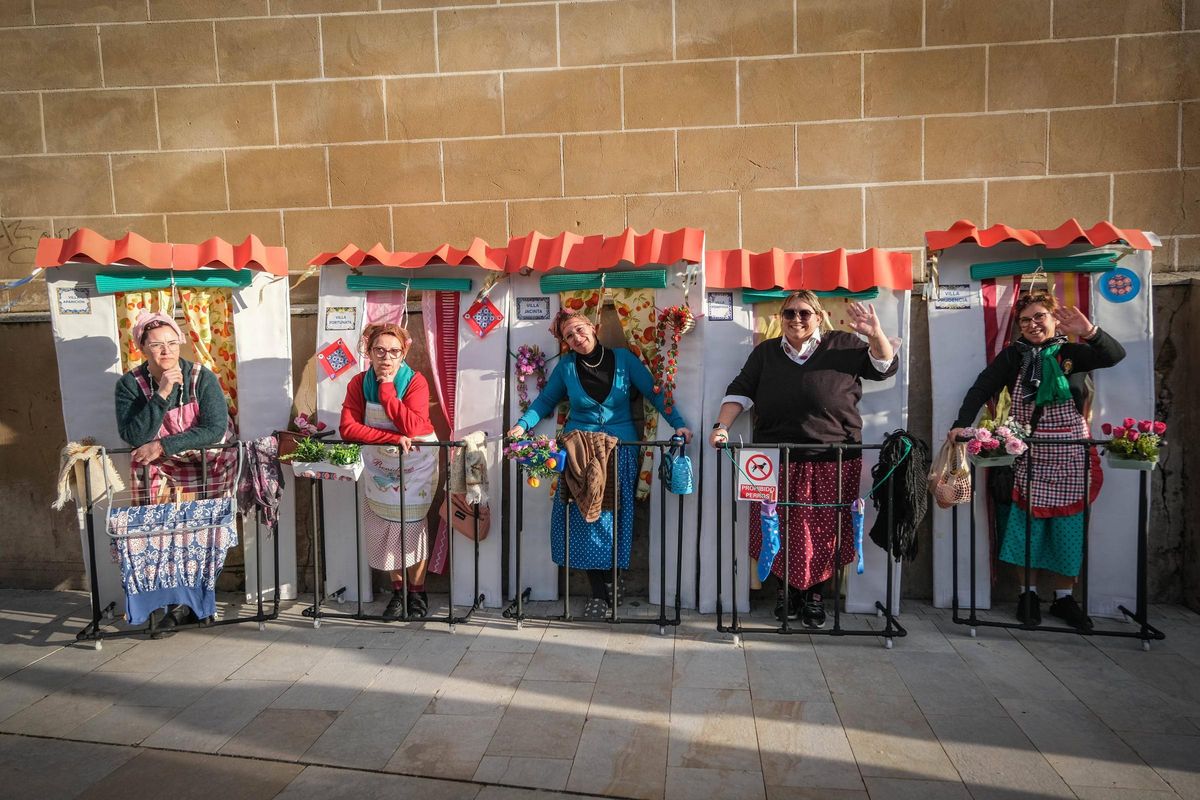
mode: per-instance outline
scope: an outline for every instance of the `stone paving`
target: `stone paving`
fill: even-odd
[[[683,626],[661,637],[656,626],[527,623],[520,629],[491,611],[449,633],[443,625],[326,622],[316,630],[293,603],[261,633],[254,624],[182,631],[167,640],[111,639],[100,650],[71,644],[89,609],[83,593],[0,591],[0,795],[17,798],[340,798],[502,799],[527,797],[724,798],[835,800],[1078,798],[1085,800],[1200,798],[1200,615],[1176,607],[1154,607],[1153,619],[1169,636],[1144,653],[1136,640],[1089,638],[983,628],[974,640],[945,611],[909,601],[901,618],[910,634],[886,651],[875,638],[749,636],[741,648],[713,629],[713,618],[685,614]],[[846,626],[878,626],[875,617],[847,617]]]

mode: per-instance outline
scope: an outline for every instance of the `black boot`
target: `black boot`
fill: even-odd
[[[1042,621],[1042,617],[1040,607],[1040,599],[1036,592],[1028,590],[1019,595],[1016,617],[1022,623],[1028,625],[1040,625]]]

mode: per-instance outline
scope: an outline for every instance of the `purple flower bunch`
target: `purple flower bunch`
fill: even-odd
[[[542,435],[514,441],[505,446],[503,452],[505,457],[517,463],[522,471],[526,472],[528,485],[535,488],[539,485],[542,478],[554,478],[561,472],[565,462],[565,456],[555,439]]]
[[[546,387],[547,379],[545,371],[547,360],[545,355],[537,345],[522,345],[517,349],[515,371],[519,404],[522,412],[528,409],[530,403],[526,381],[528,377],[534,376],[539,393]]]

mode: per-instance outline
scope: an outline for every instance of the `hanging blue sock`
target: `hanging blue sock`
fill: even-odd
[[[780,541],[779,520],[776,503],[762,502],[760,516],[761,522],[762,544],[758,561],[758,577],[760,582],[764,581],[771,575],[771,567],[781,545]]]
[[[851,504],[851,517],[854,534],[854,541],[857,554],[857,561],[856,568],[857,574],[862,574],[865,570],[863,546],[865,506],[865,499],[857,498]]]

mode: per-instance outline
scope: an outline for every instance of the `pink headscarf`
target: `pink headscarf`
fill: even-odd
[[[563,323],[573,319],[581,319],[591,325],[598,334],[599,325],[589,318],[584,310],[574,310],[566,308],[561,308],[552,319],[549,331],[562,343],[561,326]]]
[[[182,343],[183,335],[180,328],[173,318],[160,312],[151,312],[141,311],[133,326],[132,333],[134,342],[140,347],[143,342],[143,338],[147,331],[164,325],[170,327]]]

